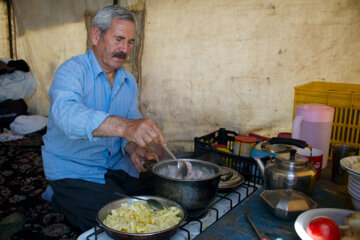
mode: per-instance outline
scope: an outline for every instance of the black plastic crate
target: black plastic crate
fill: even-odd
[[[253,158],[240,156],[236,155],[222,151],[220,151],[213,147],[216,144],[221,144],[227,146],[231,153],[233,151],[235,138],[238,134],[233,131],[229,131],[221,127],[219,130],[206,135],[201,137],[195,137],[194,142],[195,145],[194,150],[195,157],[200,157],[208,155],[218,156],[221,160],[221,164],[218,165],[224,165],[228,167],[236,170],[244,177],[246,181],[250,181],[263,186],[264,180],[261,174],[258,166]],[[262,160],[266,162],[268,158]]]

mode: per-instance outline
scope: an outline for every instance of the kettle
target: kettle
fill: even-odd
[[[270,161],[266,162],[266,167],[264,163],[260,158],[254,158],[254,159],[259,167],[261,173],[264,177],[266,186],[269,189],[293,189],[310,195],[315,186],[317,172],[315,168],[306,157],[296,154],[296,149],[291,149],[287,152],[279,153],[274,157],[270,157]],[[279,138],[275,137],[270,139],[265,147],[271,155],[270,146],[268,145],[277,144],[283,144],[292,145],[301,148],[307,147],[311,150],[311,146],[304,141],[290,138]]]

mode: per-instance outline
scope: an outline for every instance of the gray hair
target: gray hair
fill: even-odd
[[[100,31],[100,37],[103,37],[109,29],[113,18],[128,20],[132,21],[135,25],[136,23],[135,17],[132,12],[125,8],[121,7],[117,5],[111,5],[105,7],[100,10],[99,11],[96,15],[93,22],[93,27],[97,27]]]

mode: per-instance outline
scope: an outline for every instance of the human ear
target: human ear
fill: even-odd
[[[91,34],[92,42],[93,45],[97,45],[98,42],[100,38],[100,31],[97,27],[93,27],[92,30]]]

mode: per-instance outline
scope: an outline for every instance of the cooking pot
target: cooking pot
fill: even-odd
[[[315,168],[306,157],[296,154],[296,149],[292,149],[287,152],[276,154],[275,158],[271,158],[269,162],[265,166],[261,159],[257,158],[254,158],[259,167],[260,171],[264,177],[266,186],[269,189],[293,189],[308,194],[312,192],[315,186],[316,180],[316,174],[317,172]],[[275,144],[284,144],[296,146],[300,148],[308,147],[311,150],[311,146],[304,141],[290,138],[272,138],[268,141],[270,145]],[[271,157],[271,151],[267,150],[270,154]]]
[[[150,199],[148,198],[154,199],[165,205],[170,206],[175,206],[181,210],[180,215],[181,219],[178,224],[168,229],[158,232],[139,234],[123,232],[113,229],[103,224],[103,222],[106,217],[111,211],[111,210],[116,209],[120,207],[122,203],[132,203],[138,201],[143,201],[131,198],[123,198],[109,203],[103,207],[98,211],[97,217],[97,221],[100,225],[105,230],[108,235],[114,239],[131,239],[138,240],[161,239],[167,239],[176,232],[177,228],[181,226],[184,221],[185,221],[187,213],[185,209],[178,203],[166,198],[155,196],[136,196],[145,200]]]
[[[184,179],[178,179],[166,174],[166,169],[176,167],[176,160],[166,160],[158,163],[153,166],[152,171],[156,176],[155,189],[156,195],[171,199],[178,202],[188,210],[194,210],[207,208],[214,198],[215,198],[220,180],[220,170],[219,166],[211,162],[194,159],[181,159],[179,160],[191,163],[193,170],[203,171],[207,176],[198,180]]]

